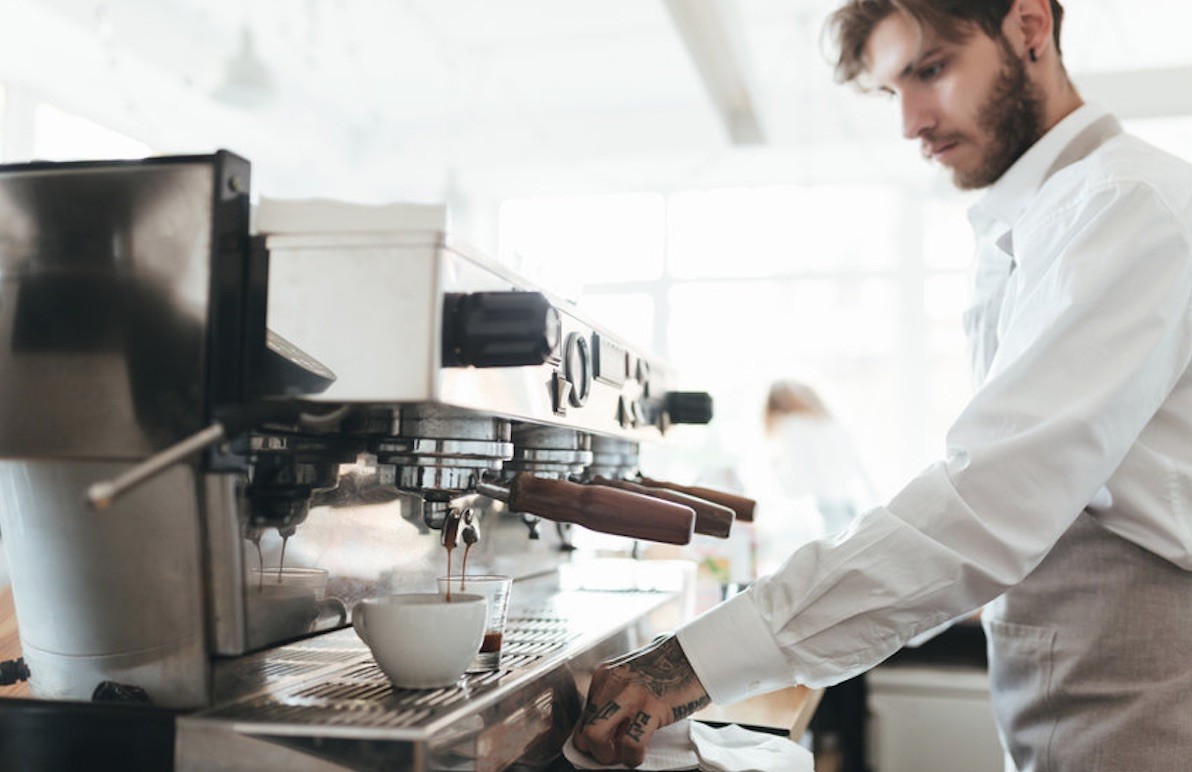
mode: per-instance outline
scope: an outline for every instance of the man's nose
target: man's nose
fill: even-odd
[[[908,139],[916,139],[934,129],[936,125],[936,113],[930,101],[923,96],[909,90],[900,93],[900,101],[903,136]]]

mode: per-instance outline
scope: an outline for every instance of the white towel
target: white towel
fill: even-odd
[[[656,731],[647,747],[644,762],[636,769],[645,770],[693,770],[699,768],[699,760],[691,743],[689,732],[689,720],[684,720],[664,727]],[[578,769],[629,769],[620,763],[609,765],[603,764],[580,751],[574,745],[573,740],[569,738],[563,750],[568,761]]]
[[[700,760],[699,769],[726,772],[813,772],[813,756],[809,751],[784,737],[746,729],[732,723],[717,729],[697,721],[690,724],[690,736]]]
[[[714,728],[699,722],[684,720],[658,730],[652,739],[643,762],[637,769],[653,771],[672,770],[703,770],[709,772],[813,772],[813,759],[810,752],[788,739],[767,733],[750,730],[731,724],[721,728]],[[564,747],[565,758],[578,769],[628,769],[622,764],[605,765],[577,750],[570,739]]]

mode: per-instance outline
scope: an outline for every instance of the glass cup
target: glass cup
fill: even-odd
[[[250,589],[262,590],[267,585],[280,585],[305,588],[310,590],[318,600],[323,599],[328,578],[328,572],[320,568],[292,566],[268,566],[263,569],[259,568],[249,568],[249,581]]]
[[[328,579],[327,571],[319,568],[270,566],[264,569],[254,568],[249,570],[244,592],[248,630],[249,647],[255,648],[271,643],[300,636],[328,626],[334,616],[334,626],[347,624],[348,613],[343,601],[335,597],[325,597],[325,590]]]
[[[448,577],[439,577],[437,581],[440,594],[447,595],[449,587],[452,594],[459,593],[484,596],[486,600],[486,610],[485,631],[478,653],[468,667],[468,672],[479,672],[496,670],[500,668],[501,651],[512,580],[511,576],[497,575],[469,575],[460,577],[452,576],[448,585]]]

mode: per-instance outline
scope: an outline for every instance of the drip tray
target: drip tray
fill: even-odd
[[[394,688],[352,629],[344,629],[227,662],[217,676],[217,691],[226,697],[212,708],[178,720],[178,769],[245,769],[321,759],[324,766],[298,766],[302,769],[465,769],[500,770],[516,761],[519,769],[543,768],[553,761],[580,712],[580,694],[597,663],[639,645],[681,621],[679,593],[566,591],[534,595],[518,584],[507,622],[500,670],[465,675],[459,686],[429,690]]]

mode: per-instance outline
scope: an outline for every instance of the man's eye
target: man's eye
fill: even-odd
[[[938,77],[944,70],[944,63],[936,63],[923,67],[918,74],[921,81],[931,81]]]

